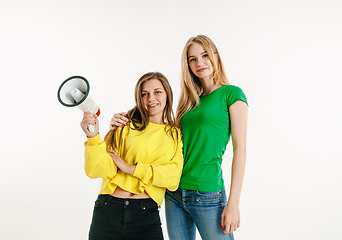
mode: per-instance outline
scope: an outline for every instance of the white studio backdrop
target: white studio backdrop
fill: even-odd
[[[186,41],[197,34],[204,34],[212,38],[221,53],[229,80],[244,90],[250,104],[246,174],[241,199],[241,226],[234,236],[237,240],[339,239],[342,220],[342,177],[341,123],[342,37],[342,2],[338,0],[238,1],[150,1],[80,0],[49,1],[0,0],[0,95],[2,115],[1,119],[0,218],[0,239],[8,240],[25,239],[30,240],[87,239],[94,202],[100,189],[101,180],[92,180],[86,177],[83,166],[84,135],[79,125],[83,113],[75,108],[65,108],[57,101],[57,88],[67,78],[77,74],[88,79],[91,87],[90,94],[101,107],[100,130],[102,138],[107,131],[112,113],[126,111],[134,106],[134,86],[139,77],[148,71],[160,71],[168,77],[173,88],[176,108],[180,89],[180,56]],[[223,164],[226,186],[229,187],[232,147],[229,143]],[[164,235],[168,239],[163,205],[161,212]]]

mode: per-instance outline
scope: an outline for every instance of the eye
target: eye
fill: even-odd
[[[142,93],[141,95],[142,97],[146,97],[147,95],[147,93]]]
[[[204,54],[203,57],[206,57],[204,58],[208,57],[208,54]]]
[[[160,91],[156,91],[155,94],[160,94],[162,92]]]
[[[191,58],[190,60],[189,58],[189,62],[194,62],[195,60],[195,58]]]

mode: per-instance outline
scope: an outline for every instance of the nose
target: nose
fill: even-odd
[[[148,97],[148,102],[152,102],[155,98],[154,94],[150,94]]]
[[[197,61],[197,65],[200,66],[204,65],[203,64],[203,61],[200,57]]]

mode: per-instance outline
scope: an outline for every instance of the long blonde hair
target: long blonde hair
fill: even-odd
[[[189,64],[188,55],[188,51],[190,47],[194,42],[200,44],[207,53],[213,68],[212,76],[215,84],[225,85],[229,85],[229,82],[225,72],[221,58],[217,48],[213,41],[209,37],[202,35],[198,35],[195,37],[191,37],[187,42],[183,50],[181,60],[181,67],[182,71],[181,76],[181,90],[180,97],[177,109],[176,120],[176,125],[181,128],[180,121],[183,116],[189,111],[197,107],[199,103],[199,97],[203,91],[203,87],[201,83],[199,78],[191,71]]]
[[[174,134],[175,124],[174,116],[172,108],[173,104],[173,93],[170,85],[168,80],[162,73],[158,72],[150,72],[143,75],[137,82],[135,88],[135,100],[136,106],[127,112],[126,117],[131,121],[133,126],[134,127],[130,127],[135,130],[142,131],[148,126],[149,122],[149,116],[147,111],[144,107],[142,100],[142,85],[146,82],[150,80],[155,79],[159,80],[163,86],[167,96],[166,103],[163,113],[163,122],[167,124],[165,130],[174,140]],[[121,148],[122,133],[123,127],[121,130],[118,141],[116,141],[115,136],[115,130],[111,130],[106,134],[105,139],[106,144],[108,149],[117,149]],[[177,138],[178,140],[178,133]]]

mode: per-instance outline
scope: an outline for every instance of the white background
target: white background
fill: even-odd
[[[83,166],[84,135],[79,125],[83,113],[76,108],[65,108],[57,101],[57,88],[67,78],[77,74],[87,78],[91,85],[91,95],[101,107],[100,132],[103,137],[107,130],[112,113],[128,110],[134,106],[134,86],[139,77],[148,71],[160,71],[168,77],[174,90],[175,108],[178,101],[180,81],[180,59],[182,50],[188,38],[202,33],[213,39],[220,51],[230,82],[242,88],[246,94],[249,102],[248,154],[245,180],[241,198],[241,226],[234,236],[237,240],[339,239],[342,220],[341,174],[342,168],[341,128],[342,32],[342,2],[338,0],[302,0],[186,1],[60,0],[56,1],[30,0],[0,0],[0,95],[1,105],[0,230],[0,239],[50,239],[87,239],[94,202],[100,189],[101,180],[92,180],[86,177]],[[229,143],[223,164],[226,186],[229,186],[232,151]],[[165,239],[168,239],[163,205],[161,212]]]

